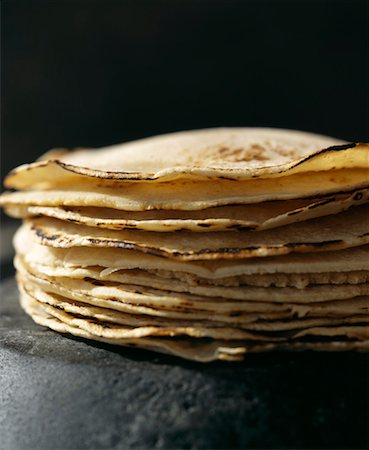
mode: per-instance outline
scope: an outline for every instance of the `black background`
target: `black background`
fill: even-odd
[[[220,0],[120,0],[80,0],[68,1],[4,0],[2,4],[2,122],[2,176],[14,166],[33,159],[51,147],[99,146],[175,130],[219,126],[268,126],[302,129],[335,136],[348,140],[368,140],[368,2],[357,0],[336,1]]]

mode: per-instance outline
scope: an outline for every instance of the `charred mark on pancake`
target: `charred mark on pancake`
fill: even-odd
[[[53,307],[59,310],[65,311],[64,310],[64,308],[62,306],[58,305],[53,305]]]
[[[346,195],[352,194],[356,192],[358,188],[357,186],[355,189],[336,191],[333,193],[317,194],[305,196],[300,197],[307,200],[313,200],[327,197],[327,195],[334,195],[336,196],[345,194]],[[360,189],[363,189],[368,190],[369,188],[369,184],[365,186],[360,186]],[[279,202],[282,200],[268,200],[268,202]]]
[[[88,176],[102,179],[113,180],[130,180],[134,181],[147,180],[154,180],[157,178],[152,175],[147,177],[143,177],[139,172],[116,172],[93,169],[88,168],[65,163],[60,160],[49,160],[48,163],[53,163],[57,165],[66,170],[79,175]]]
[[[294,168],[309,160],[314,158],[319,155],[320,155],[334,151],[342,151],[347,150],[353,148],[354,148],[359,144],[353,143],[349,143],[351,144],[344,144],[331,146],[327,148],[312,154],[308,156],[292,166],[291,168]]]
[[[361,192],[357,192],[353,197],[354,200],[357,201],[361,200],[363,197],[363,193]]]
[[[208,254],[215,254],[219,253],[226,254],[236,254],[246,250],[247,251],[251,251],[256,250],[260,247],[253,247],[241,248],[238,247],[234,248],[230,248],[208,249],[203,249],[193,252],[182,252],[174,251],[173,254],[174,255],[180,256],[185,255],[192,255],[197,254],[195,255]]]
[[[199,227],[203,227],[206,228],[211,227],[211,224],[205,223],[199,223],[197,224]]]
[[[31,228],[35,231],[36,235],[42,239],[43,239],[51,241],[59,239],[61,236],[56,234],[52,235],[49,235],[44,232],[41,228],[33,227]]]
[[[299,247],[318,247],[327,246],[344,242],[340,239],[335,240],[331,240],[319,242],[299,242],[282,244],[282,245],[264,247],[264,246],[259,247],[255,246],[245,247],[234,247],[214,249],[202,249],[197,251],[191,252],[182,252],[176,251],[170,252],[174,256],[186,256],[208,254],[237,254],[245,252],[253,252],[261,249],[265,250],[272,249],[294,248]],[[369,236],[369,232],[365,234]]]
[[[107,240],[103,239],[88,238],[87,241],[92,244],[99,246],[102,246],[104,243],[109,245],[116,246],[120,247],[121,248],[132,250],[138,247],[137,245],[130,243],[122,241]]]

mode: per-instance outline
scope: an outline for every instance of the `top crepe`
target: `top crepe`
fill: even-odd
[[[269,178],[308,172],[356,168],[369,169],[369,144],[345,144],[333,138],[297,131],[263,128],[223,128],[182,132],[164,135],[100,149],[99,151],[80,149],[70,152],[63,150],[54,150],[47,153],[36,162],[18,167],[7,176],[5,184],[8,188],[25,189],[32,187],[45,188],[69,184],[81,184],[98,178],[101,182],[112,180],[141,181],[166,181],[177,178],[246,180],[252,178]]]

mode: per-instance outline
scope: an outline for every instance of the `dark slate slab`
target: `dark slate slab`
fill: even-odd
[[[368,449],[368,392],[369,362],[368,355],[349,353],[313,353],[252,355],[243,363],[216,363],[204,365],[132,349],[120,349],[63,336],[35,325],[19,308],[14,280],[8,279],[2,285],[0,312],[0,449],[92,449],[253,448]]]

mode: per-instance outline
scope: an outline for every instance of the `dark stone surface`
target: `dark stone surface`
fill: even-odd
[[[205,365],[130,349],[119,349],[63,336],[35,325],[21,310],[18,304],[14,280],[8,279],[2,285],[0,312],[0,449],[92,449],[123,448],[127,449],[216,448],[255,448],[368,449],[368,394],[369,362],[368,355],[349,353],[311,353],[251,355],[244,363],[216,363]]]

